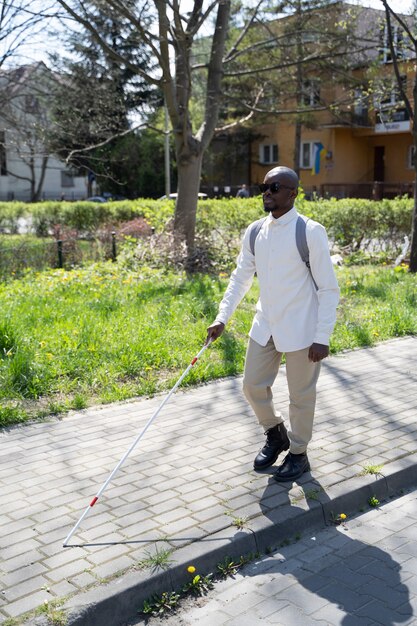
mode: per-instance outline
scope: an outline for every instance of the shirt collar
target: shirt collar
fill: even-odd
[[[270,212],[268,216],[267,221],[268,225],[272,224],[285,225],[289,223],[298,217],[298,213],[294,205],[291,210],[286,213],[282,216],[278,218],[274,218]]]

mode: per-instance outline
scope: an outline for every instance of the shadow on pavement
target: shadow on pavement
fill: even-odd
[[[285,557],[286,549],[281,546],[284,553],[281,560],[278,555],[270,559],[269,567],[265,569],[265,564],[252,564],[240,571],[243,575],[255,576],[260,573],[275,574],[269,583],[271,597],[276,597],[278,611],[283,599],[301,609],[300,619],[307,614],[316,613],[312,619],[345,626],[355,626],[377,624],[392,626],[406,622],[410,624],[413,614],[408,587],[400,579],[401,566],[385,551],[375,546],[350,537],[346,532],[337,529],[333,523],[326,527],[326,540],[317,545],[313,543],[316,539],[304,534],[307,539],[289,546]],[[318,481],[306,474],[299,482],[305,510],[320,507],[331,501]],[[275,521],[276,511],[264,505],[275,491],[278,483],[271,477],[261,500],[261,507],[264,515]],[[294,536],[290,519],[288,535]],[[305,590],[292,588],[295,581]],[[290,494],[288,490],[287,497],[290,505]],[[289,490],[294,485],[286,484]],[[311,548],[307,543],[311,539]]]

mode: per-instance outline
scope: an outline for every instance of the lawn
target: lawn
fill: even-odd
[[[155,393],[170,388],[204,343],[206,328],[215,316],[218,303],[227,284],[227,276],[200,274],[188,277],[184,273],[145,268],[140,271],[130,271],[110,262],[70,271],[55,270],[39,273],[30,271],[21,279],[0,285],[0,427],[100,403],[107,403]],[[394,337],[417,333],[417,276],[408,273],[406,267],[351,266],[336,269],[342,293],[337,323],[331,344],[332,353],[368,345]],[[190,385],[242,372],[247,338],[258,290],[256,282],[238,309],[222,338],[211,347],[183,383]]]

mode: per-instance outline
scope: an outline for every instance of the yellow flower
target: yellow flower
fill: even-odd
[[[341,513],[339,517],[343,520],[346,519],[347,516],[345,515],[347,514]]]
[[[188,572],[192,574],[193,573],[195,573],[196,569],[194,566],[190,565],[187,569]]]

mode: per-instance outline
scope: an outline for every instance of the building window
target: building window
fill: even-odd
[[[390,108],[398,104],[403,102],[402,97],[397,81],[395,81],[391,88],[391,90],[386,93],[381,101],[381,108]],[[407,91],[407,75],[403,75],[400,77],[401,81],[401,85],[403,92]]]
[[[0,131],[0,175],[3,176],[7,176],[7,159],[6,150],[5,135],[5,131]]]
[[[312,160],[313,148],[314,142],[302,142],[301,146],[300,159],[300,168],[305,169],[312,169]]]
[[[402,59],[406,58],[406,37],[404,31],[399,24],[397,24],[392,26],[392,38],[393,48],[397,59]],[[388,28],[386,23],[381,30],[381,47],[380,52],[383,63],[387,63],[392,61],[392,56],[389,43]]]
[[[304,80],[302,87],[302,103],[306,106],[314,107],[320,104],[320,87],[318,81],[308,80]]]
[[[407,165],[408,169],[414,169],[415,153],[414,145],[410,145],[408,150],[408,154]]]
[[[264,164],[278,163],[278,144],[260,144],[260,162]]]
[[[72,171],[66,170],[62,170],[61,173],[61,187],[65,187],[66,188],[70,187],[74,187],[74,176]]]

